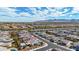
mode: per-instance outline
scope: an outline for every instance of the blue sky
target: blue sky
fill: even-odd
[[[0,22],[29,22],[42,20],[55,19],[64,19],[62,20],[67,19],[69,20],[74,19],[79,19],[79,7],[0,7]]]

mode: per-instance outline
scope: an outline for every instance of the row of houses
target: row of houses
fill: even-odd
[[[22,48],[26,46],[26,48],[28,44],[29,46],[29,44],[33,46],[33,45],[38,44],[36,45],[40,45],[40,42],[43,42],[41,41],[36,37],[32,35],[28,32],[25,30],[23,30],[19,32],[18,31],[20,42],[21,49]]]
[[[11,50],[6,47],[11,47],[12,45],[13,40],[14,39],[10,38],[10,34],[9,31],[0,31],[0,50]]]
[[[50,35],[46,33],[41,33],[37,34],[44,38],[48,40],[53,43],[55,43],[59,45],[68,47],[72,46],[72,44],[73,42],[69,40],[65,40],[64,37],[54,36],[56,35]]]

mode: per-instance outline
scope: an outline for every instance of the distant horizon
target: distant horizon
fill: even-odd
[[[57,22],[75,22],[73,21],[78,22],[79,22],[79,19],[47,19],[49,20],[44,19],[46,20],[42,20],[30,21],[0,21],[1,22],[48,22],[46,21],[50,22],[48,21]]]
[[[79,8],[77,7],[0,7],[0,22],[33,22],[37,21],[48,20],[53,19],[51,20],[56,19],[64,19],[62,20],[57,20],[60,21],[65,21],[65,19],[69,21],[79,21],[78,18],[79,20]],[[75,20],[72,20],[73,19]]]

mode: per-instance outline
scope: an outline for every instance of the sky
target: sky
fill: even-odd
[[[56,19],[63,19],[63,22],[66,18],[68,20],[75,19],[79,19],[79,7],[0,7],[0,22],[32,22],[42,20],[46,20],[53,19],[51,20]]]

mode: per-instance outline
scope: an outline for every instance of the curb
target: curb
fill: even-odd
[[[45,44],[45,45],[41,47],[29,50],[30,51],[34,51],[38,49],[44,48],[45,47],[49,45],[46,43]]]

